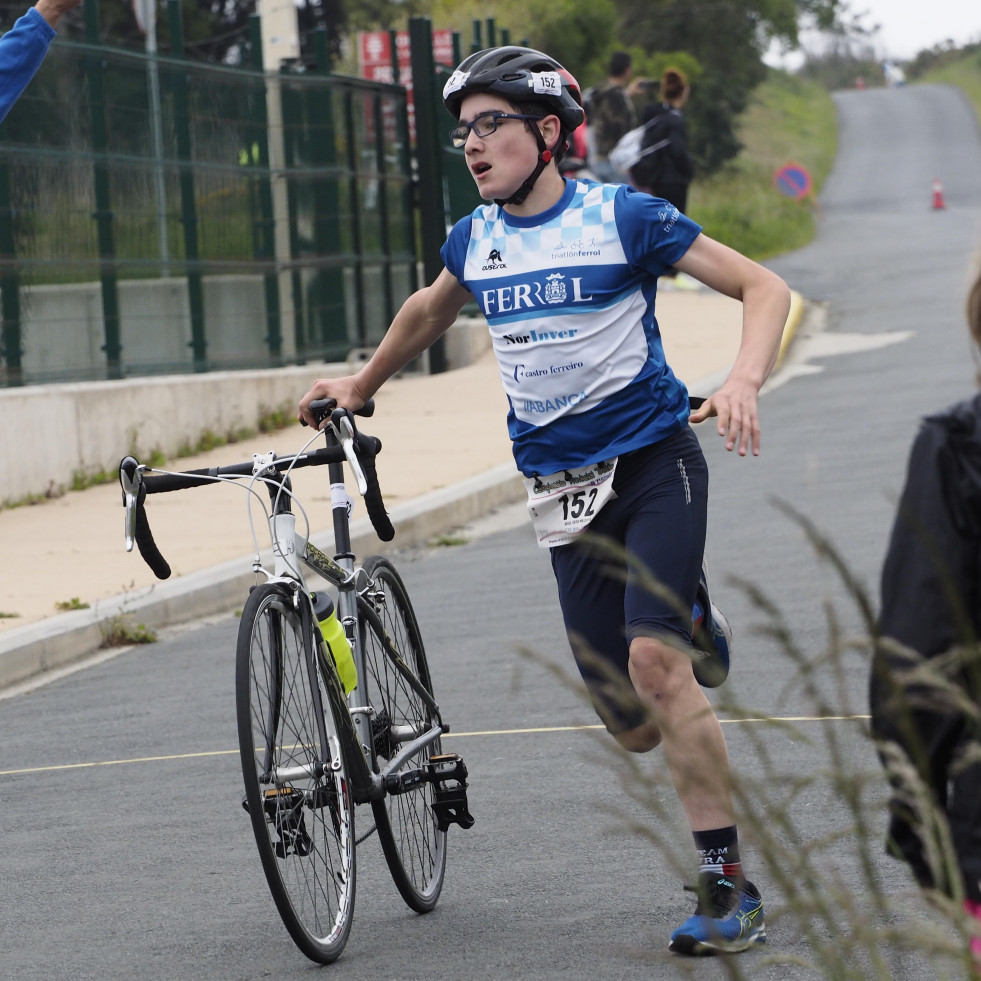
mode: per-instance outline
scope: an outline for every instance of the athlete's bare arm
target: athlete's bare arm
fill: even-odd
[[[714,289],[743,303],[742,341],[731,371],[722,386],[691,415],[690,422],[697,423],[717,415],[719,434],[726,438],[727,451],[738,447],[739,456],[751,449],[754,456],[760,453],[760,430],[757,407],[758,393],[775,364],[790,307],[790,291],[782,279],[774,273],[730,248],[700,233],[686,253],[674,266]]]

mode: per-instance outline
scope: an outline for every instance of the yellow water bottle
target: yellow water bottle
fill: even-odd
[[[315,614],[319,622],[321,632],[329,650],[346,695],[357,687],[357,671],[351,647],[342,625],[336,616],[334,604],[329,594],[323,590],[311,594]]]

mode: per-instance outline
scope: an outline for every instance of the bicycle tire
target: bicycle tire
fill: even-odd
[[[423,782],[406,794],[388,795],[372,804],[378,836],[395,885],[409,907],[420,914],[434,909],[444,882],[446,855],[446,832],[439,830],[433,806],[433,784]],[[375,626],[359,617],[360,642],[365,653],[367,678],[359,682],[366,701],[373,707],[372,763],[379,770],[378,762],[389,759],[398,746],[392,738],[393,726],[408,726],[418,732],[432,726],[432,711],[396,668],[382,638],[377,635]],[[389,639],[426,691],[432,696],[431,677],[419,627],[403,581],[390,561],[381,556],[370,556],[363,565],[363,573],[371,582],[367,590],[359,589],[359,604],[367,604],[377,614]],[[439,740],[408,760],[407,767],[421,766],[430,756],[441,753]]]
[[[283,922],[298,948],[313,961],[329,964],[340,955],[348,939],[353,917],[356,882],[356,856],[353,800],[350,793],[347,768],[338,737],[339,728],[324,686],[323,668],[314,656],[312,611],[295,608],[292,592],[280,584],[262,584],[253,589],[242,613],[236,651],[236,700],[239,740],[247,806],[266,879]],[[321,708],[325,724],[322,731],[316,718]]]

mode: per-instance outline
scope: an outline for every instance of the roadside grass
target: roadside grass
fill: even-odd
[[[81,600],[77,597],[73,597],[69,600],[65,601],[57,601],[54,606],[59,612],[63,612],[81,610],[90,608],[90,604]]]
[[[156,632],[142,623],[135,622],[129,614],[121,613],[100,624],[99,628],[102,634],[102,648],[154,643],[158,638]]]
[[[917,81],[935,83],[950,84],[962,90],[973,105],[981,125],[981,48],[957,60],[949,62],[925,73]]]
[[[773,68],[765,81],[757,88],[738,128],[745,149],[719,172],[703,180],[696,178],[690,189],[689,215],[703,226],[706,234],[758,261],[802,247],[814,238],[817,226],[816,197],[833,164],[837,146],[837,120],[833,99],[821,85]],[[778,168],[789,163],[801,164],[810,172],[813,182],[813,197],[800,201],[785,197],[774,187],[773,178]]]

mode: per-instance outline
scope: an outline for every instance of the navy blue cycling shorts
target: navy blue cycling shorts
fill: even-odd
[[[707,516],[708,469],[697,438],[688,426],[660,443],[620,456],[614,478],[616,497],[607,503],[580,538],[550,550],[565,625],[578,667],[599,715],[611,733],[622,732],[640,725],[648,718],[628,675],[628,645],[637,636],[659,637],[678,647],[691,647],[692,611],[703,559]]]

